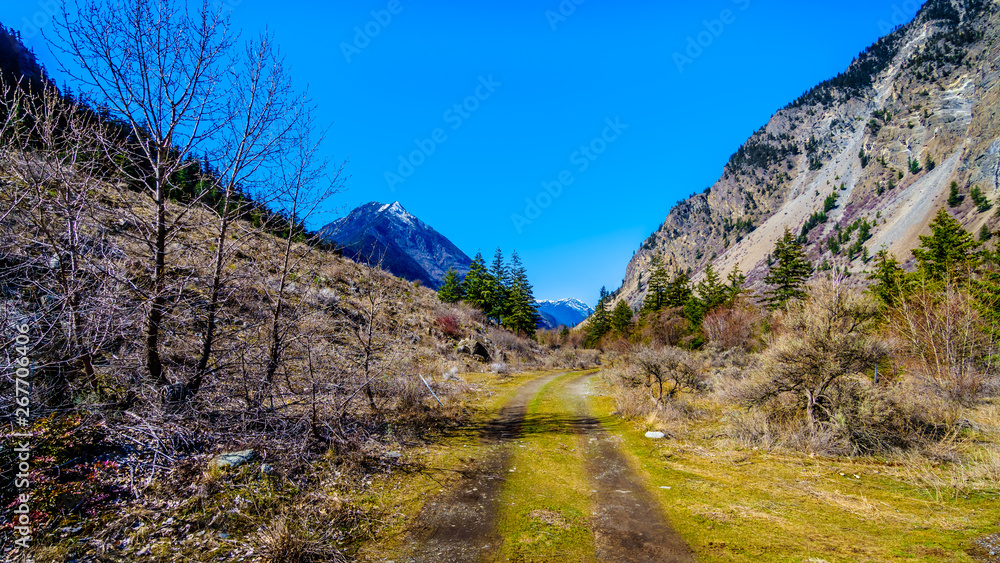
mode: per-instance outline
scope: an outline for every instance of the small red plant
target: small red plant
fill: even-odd
[[[448,314],[437,317],[436,324],[442,331],[446,335],[453,338],[457,338],[461,336],[460,324],[456,315],[452,314]]]

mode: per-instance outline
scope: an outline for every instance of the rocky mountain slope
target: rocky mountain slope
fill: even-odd
[[[554,328],[561,326],[572,328],[585,320],[594,311],[588,305],[577,299],[564,299],[560,300],[540,300],[536,302],[538,306],[538,310],[545,322],[542,328]]]
[[[463,276],[468,272],[471,259],[448,239],[408,212],[397,202],[390,204],[370,202],[353,210],[346,216],[323,227],[320,231],[321,236],[343,246],[344,254],[357,261],[373,265],[380,264],[382,268],[400,277],[413,281],[419,281],[431,288],[439,288],[449,268],[453,268]]]
[[[1000,30],[998,3],[985,0],[929,0],[910,24],[900,27],[860,54],[845,72],[821,84],[779,111],[732,156],[714,186],[681,202],[670,211],[661,227],[644,242],[628,265],[623,285],[614,295],[637,307],[644,298],[651,258],[660,253],[668,269],[690,271],[696,277],[711,262],[723,276],[737,267],[747,275],[750,287],[760,287],[774,243],[787,228],[804,238],[809,256],[817,264],[817,275],[842,275],[859,282],[870,256],[884,246],[904,261],[935,212],[949,201],[953,184],[960,197],[952,199],[954,215],[971,231],[996,227],[1000,178],[1000,50],[995,46]]]

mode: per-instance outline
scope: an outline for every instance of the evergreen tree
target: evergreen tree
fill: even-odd
[[[941,209],[930,225],[932,234],[928,236],[920,236],[921,246],[913,251],[919,271],[932,281],[942,281],[950,279],[957,281],[967,279],[979,264],[980,258],[977,252],[979,245],[973,238],[972,234],[965,230],[945,209]]]
[[[896,259],[884,246],[875,256],[875,270],[869,274],[868,279],[875,283],[867,290],[874,295],[883,303],[888,306],[893,306],[898,302],[904,287],[905,276]]]
[[[510,287],[510,272],[504,261],[502,251],[498,246],[490,270],[490,278],[488,303],[486,311],[487,316],[493,319],[498,324],[503,324],[503,319],[508,313],[508,294]]]
[[[627,337],[631,331],[632,324],[633,312],[626,300],[622,299],[617,304],[612,312],[610,322],[611,328],[618,336]]]
[[[728,284],[726,288],[726,303],[730,306],[734,304],[745,291],[743,288],[746,282],[746,277],[737,265],[729,274],[727,277]]]
[[[690,278],[686,272],[678,271],[673,280],[668,287],[665,305],[670,308],[675,308],[684,307],[693,296],[693,292]]]
[[[598,346],[600,341],[610,328],[610,315],[607,309],[607,302],[610,297],[605,287],[601,287],[600,297],[594,312],[591,316],[586,329],[586,335],[585,344],[590,347]]]
[[[438,296],[441,301],[445,303],[456,303],[464,298],[463,282],[459,280],[459,275],[453,268],[449,268],[446,274],[442,285],[438,292]]]
[[[537,305],[533,295],[533,289],[527,277],[526,270],[522,264],[515,250],[511,256],[510,268],[508,272],[509,278],[509,286],[506,292],[507,302],[505,306],[506,314],[503,319],[503,325],[513,332],[533,338],[540,316],[537,310]]]
[[[775,287],[765,293],[765,302],[769,308],[774,309],[782,307],[791,299],[802,299],[806,296],[804,285],[813,272],[813,265],[809,262],[801,245],[786,227],[784,235],[777,243],[772,256],[774,261],[764,282]]]
[[[714,269],[713,265],[709,263],[705,270],[705,277],[698,285],[698,292],[702,307],[706,312],[726,302],[727,300],[728,289],[725,285],[721,283],[721,279]]]
[[[659,255],[654,255],[651,260],[649,276],[647,283],[647,294],[642,308],[644,314],[658,311],[666,306],[667,298],[667,294],[670,284],[670,280],[668,275],[662,264],[662,257]]]
[[[474,307],[482,311],[486,312],[490,304],[490,291],[493,284],[491,275],[487,269],[482,253],[478,251],[470,266],[470,271],[466,276],[462,284],[462,291],[465,301]]]
[[[950,194],[947,202],[950,207],[958,207],[964,200],[964,196],[959,193],[959,187],[957,181],[952,181],[950,188]]]

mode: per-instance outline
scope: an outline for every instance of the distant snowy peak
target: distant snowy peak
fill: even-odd
[[[448,239],[410,213],[398,201],[390,204],[370,202],[354,209],[348,215],[329,224],[321,229],[320,235],[342,246],[345,254],[353,259],[374,265],[378,263],[389,272],[409,280],[418,280],[432,288],[439,288],[448,269],[453,269],[463,275],[468,272],[471,260]]]
[[[559,300],[537,300],[538,310],[549,322],[544,324],[554,324],[554,326],[546,326],[546,328],[555,328],[555,326],[565,326],[570,328],[574,327],[582,322],[593,313],[593,309],[578,299],[563,299]]]
[[[379,206],[377,213],[386,215],[407,226],[413,226],[426,227],[426,225],[403,208],[400,203],[397,201],[391,204],[384,204],[372,203],[367,205],[375,206]]]

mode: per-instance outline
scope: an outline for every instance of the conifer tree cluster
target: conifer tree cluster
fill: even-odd
[[[941,209],[930,224],[931,235],[920,236],[921,246],[912,250],[916,265],[915,272],[905,272],[895,257],[885,247],[876,254],[874,266],[868,277],[873,283],[868,290],[887,307],[895,307],[918,291],[924,291],[934,294],[943,294],[948,287],[967,292],[979,303],[981,313],[988,319],[1000,320],[1000,274],[996,267],[1000,260],[999,252],[986,250],[983,246],[986,241],[978,241],[945,209]]]
[[[481,252],[477,253],[470,266],[470,270],[463,280],[453,269],[449,269],[438,295],[442,302],[452,303],[463,301],[484,312],[493,322],[518,334],[533,337],[540,317],[533,294],[533,288],[528,279],[526,271],[516,251],[512,252],[509,263],[505,262],[502,251],[499,247],[495,253],[492,263],[488,267]]]
[[[746,278],[737,268],[732,271],[724,282],[711,264],[706,267],[703,280],[695,285],[686,271],[678,271],[671,277],[664,266],[661,256],[657,255],[652,258],[647,284],[647,295],[637,315],[625,300],[621,300],[609,310],[612,295],[602,287],[597,306],[586,327],[586,346],[597,346],[605,336],[611,334],[620,338],[628,338],[639,329],[653,322],[662,312],[672,310],[687,320],[690,332],[696,333],[706,314],[716,308],[732,306],[742,294]]]

